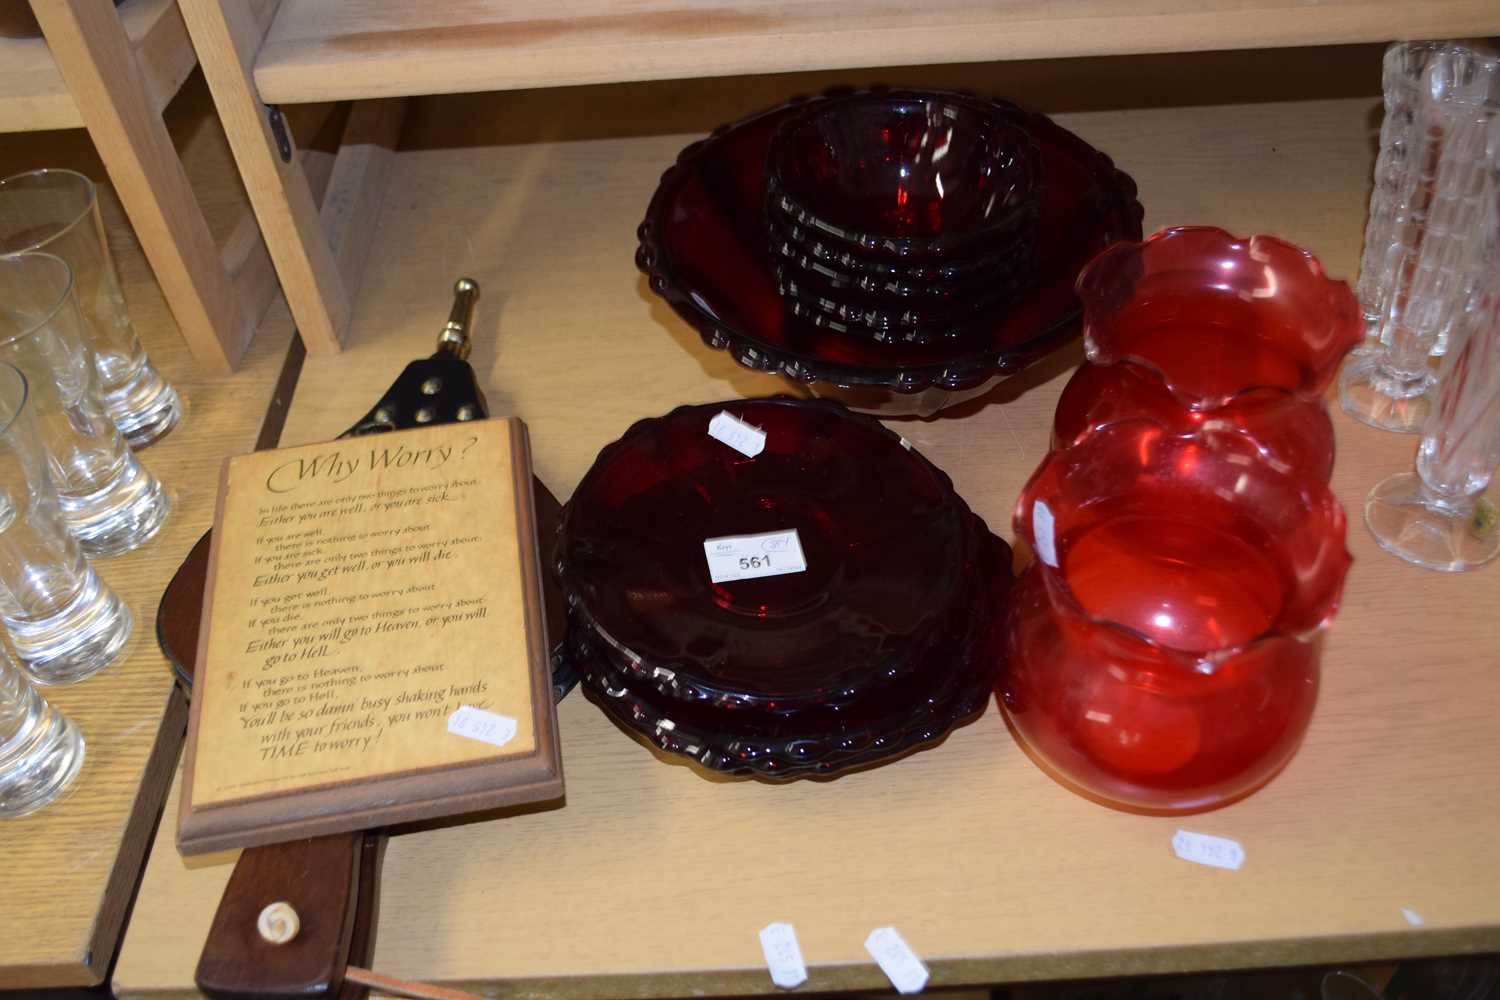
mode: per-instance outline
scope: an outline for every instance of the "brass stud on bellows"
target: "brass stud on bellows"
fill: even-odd
[[[296,938],[300,930],[300,919],[295,909],[286,901],[276,901],[263,908],[257,919],[257,930],[263,940],[273,945],[284,945]]]

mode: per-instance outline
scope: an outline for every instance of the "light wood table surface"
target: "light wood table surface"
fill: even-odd
[[[77,722],[87,740],[85,766],[64,799],[31,816],[0,824],[0,987],[87,985],[102,981],[115,950],[177,757],[186,724],[186,705],[155,642],[155,612],[164,585],[211,519],[219,466],[223,457],[252,447],[293,332],[283,306],[271,314],[240,372],[230,377],[208,377],[193,361],[110,188],[86,133],[77,130],[0,136],[0,177],[47,165],[79,169],[101,184],[101,203],[133,323],[158,369],[186,397],[188,412],[182,424],[140,457],[173,493],[174,510],[161,534],[135,553],[95,562],[100,574],[122,597],[135,617],[134,633],[121,659],[96,676],[71,687],[44,689],[45,696]],[[215,234],[222,242],[246,208],[225,142],[201,96],[173,105],[166,118]]]
[[[894,924],[933,970],[932,987],[1004,981],[1357,960],[1500,949],[1500,885],[1492,844],[1500,822],[1500,567],[1453,577],[1412,568],[1379,552],[1360,521],[1362,495],[1382,476],[1410,467],[1416,441],[1359,427],[1337,414],[1339,458],[1333,486],[1351,513],[1349,545],[1356,559],[1325,653],[1321,699],[1303,748],[1271,785],[1232,807],[1184,819],[1139,817],[1096,806],[1052,783],[1017,749],[995,708],[933,750],[831,782],[710,781],[686,764],[664,762],[619,731],[576,692],[560,708],[568,796],[564,807],[395,836],[387,852],[375,969],[505,996],[674,996],[771,992],[756,933],[773,920],[794,922],[812,975],[804,991],[885,987],[861,945],[871,928]],[[538,474],[566,499],[599,450],[635,420],[685,403],[785,391],[785,382],[735,367],[651,295],[633,265],[634,231],[659,175],[685,143],[718,122],[829,77],[481,96],[418,103],[396,163],[345,354],[307,361],[283,442],[326,440],[363,412],[408,360],[429,351],[459,274],[483,285],[473,361],[495,412],[528,420]],[[1158,60],[932,71],[920,78],[1022,96],[1113,155],[1140,183],[1148,231],[1167,223],[1214,223],[1240,233],[1271,232],[1311,247],[1337,276],[1356,272],[1379,105],[1369,70],[1356,72],[1359,96],[1215,104],[1244,83],[1236,71],[1277,79],[1379,56],[1368,49],[1227,61],[1224,74],[1201,73],[1180,106],[1134,107],[1125,91],[1182,90],[1181,62]],[[1044,453],[1053,406],[1075,355],[1049,367],[1019,399],[898,425],[901,433],[952,476],[963,497],[1005,538],[1019,487]],[[159,833],[112,985],[124,997],[183,996],[232,858],[180,859],[167,823]],[[1239,839],[1249,858],[1236,873],[1176,861],[1168,844],[1179,827]],[[693,134],[651,135],[647,117]]]

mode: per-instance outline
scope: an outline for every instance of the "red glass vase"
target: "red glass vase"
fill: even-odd
[[[1101,428],[1047,457],[1024,489],[1016,513],[1016,534],[1030,543],[1037,558],[1019,582],[1007,627],[1010,665],[1000,684],[1001,704],[1018,738],[1050,773],[1089,796],[1123,808],[1159,812],[1192,812],[1221,805],[1255,790],[1291,758],[1311,717],[1318,682],[1319,634],[1335,613],[1348,564],[1344,511],[1320,478],[1279,471],[1244,435],[1204,430],[1185,436],[1153,422],[1134,419]]]
[[[1201,429],[1238,431],[1255,443],[1265,460],[1292,474],[1312,476],[1326,483],[1330,479],[1335,455],[1334,429],[1326,407],[1319,398],[1306,398],[1271,388],[1248,388],[1236,394],[1228,404],[1214,408],[1185,407],[1154,372],[1130,361],[1105,366],[1090,364],[1080,366],[1064,388],[1055,413],[1051,447],[1064,448],[1087,432],[1123,420],[1147,418],[1184,435]]]
[[[1345,353],[1361,340],[1363,326],[1357,302],[1346,283],[1328,278],[1313,254],[1269,236],[1240,238],[1212,226],[1164,229],[1142,242],[1119,242],[1098,255],[1081,273],[1076,287],[1084,306],[1084,339],[1091,366],[1082,367],[1065,389],[1054,423],[1054,447],[1064,446],[1092,428],[1141,416],[1185,434],[1203,427],[1238,431],[1254,441],[1265,459],[1296,475],[1309,474],[1327,481],[1333,462],[1333,431],[1321,398]]]

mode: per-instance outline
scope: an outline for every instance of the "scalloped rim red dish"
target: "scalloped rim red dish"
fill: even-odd
[[[582,677],[581,688],[588,699],[619,726],[665,752],[685,757],[715,772],[782,782],[810,778],[834,778],[844,773],[886,763],[938,745],[952,730],[976,721],[987,709],[996,672],[992,669],[966,670],[959,666],[938,685],[938,693],[913,705],[911,710],[857,726],[795,736],[773,736],[699,732],[672,720],[671,699],[658,700],[630,685],[602,655],[602,640],[587,656],[577,641],[592,630],[584,623],[571,620],[565,655]],[[999,650],[998,638],[969,637],[980,646],[979,658],[985,658],[984,646]],[[987,632],[1001,623],[998,617],[978,631]],[[734,712],[725,713],[725,723],[734,722]],[[691,703],[677,702],[684,709]]]
[[[701,416],[704,424],[721,409],[754,422],[754,414],[768,407],[826,414],[860,427],[861,431],[889,441],[894,455],[920,466],[931,480],[931,488],[945,497],[957,522],[955,543],[963,546],[968,560],[972,560],[954,584],[953,601],[962,601],[959,592],[963,586],[984,587],[986,571],[1007,572],[1011,552],[970,509],[954,488],[950,477],[893,431],[875,419],[855,413],[835,402],[777,396],[678,406],[664,415],[637,420],[615,441],[603,447],[564,511],[553,556],[569,607],[589,627],[611,642],[611,624],[602,623],[588,596],[591,584],[582,581],[570,563],[569,554],[577,544],[578,500],[601,474],[643,435],[651,434],[656,428]],[[699,700],[709,696],[753,707],[779,701],[789,707],[825,700],[828,694],[852,682],[866,685],[877,673],[887,672],[886,682],[907,675],[914,664],[899,660],[833,666],[812,685],[765,689],[695,671],[688,663],[659,661],[653,658],[643,662],[642,673],[662,666],[680,683],[663,687],[662,693],[686,700]],[[920,637],[924,648],[931,636]],[[643,647],[634,654],[648,655]],[[944,609],[931,624],[938,624]]]
[[[927,683],[921,675],[933,673],[935,661],[941,667],[942,654],[934,660],[934,650],[952,638],[946,628],[927,638],[927,644],[912,651],[906,661],[896,661],[867,669],[865,678],[831,678],[824,683],[801,691],[770,693],[754,692],[692,675],[680,669],[663,669],[614,641],[593,619],[581,598],[569,606],[578,626],[599,638],[601,663],[643,690],[653,690],[669,700],[712,706],[732,719],[735,712],[744,711],[789,717],[812,710],[842,710],[861,700],[904,685]],[[971,529],[975,534],[974,592],[999,622],[1009,611],[1011,547],[992,533],[977,515],[969,514]],[[976,608],[958,600],[953,607],[965,624],[977,614]]]
[[[1038,251],[1038,281],[1026,295],[996,311],[993,330],[932,344],[885,344],[812,326],[792,315],[776,292],[772,253],[764,219],[764,158],[772,133],[786,118],[820,102],[868,94],[847,92],[794,100],[727,125],[684,149],[663,175],[638,232],[637,266],[649,277],[650,287],[695,327],[707,346],[726,350],[742,365],[808,382],[823,381],[843,386],[876,386],[912,394],[932,387],[955,390],[973,387],[998,374],[1012,374],[1056,350],[1078,333],[1080,308],[1072,287],[1084,264],[1112,241],[1140,239],[1143,213],[1132,178],[1115,168],[1110,158],[1041,114],[1027,112],[1006,101],[938,91],[920,92],[980,103],[1020,121],[1038,144],[1045,165]],[[690,228],[703,253],[683,252],[680,233]]]

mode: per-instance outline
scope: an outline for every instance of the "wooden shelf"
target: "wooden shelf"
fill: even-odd
[[[893,923],[933,968],[932,986],[1356,960],[1500,949],[1500,900],[1489,877],[1500,787],[1498,570],[1455,576],[1424,572],[1381,554],[1358,520],[1363,495],[1378,478],[1411,465],[1415,441],[1356,426],[1339,415],[1335,489],[1352,515],[1348,542],[1357,559],[1325,653],[1321,700],[1304,747],[1270,786],[1232,807],[1191,819],[1141,818],[1094,805],[1052,783],[1020,753],[994,708],[936,749],[826,784],[710,780],[631,741],[576,692],[559,707],[568,793],[565,807],[406,832],[389,843],[375,968],[388,974],[513,996],[676,996],[772,993],[755,934],[774,919],[795,923],[816,991],[887,988],[860,945],[871,928]],[[635,420],[685,403],[790,390],[708,348],[649,291],[633,265],[634,229],[660,173],[684,144],[763,99],[765,89],[808,92],[830,81],[822,76],[705,90],[696,84],[601,88],[576,102],[550,91],[416,102],[392,175],[344,353],[308,359],[288,417],[287,444],[328,439],[364,410],[409,359],[430,351],[455,276],[471,274],[483,285],[473,360],[494,412],[526,418],[540,477],[566,498],[600,449]],[[1218,103],[1225,82],[1208,69],[1183,82],[1197,106],[1143,106],[1057,115],[1139,179],[1147,224],[1211,222],[1241,233],[1272,232],[1311,247],[1335,275],[1357,269],[1379,103],[1377,92],[1331,98],[1309,87],[1300,100]],[[968,503],[1007,538],[1013,501],[1046,447],[1051,414],[1074,354],[1038,372],[1021,396],[898,428],[951,476]],[[159,831],[112,985],[124,997],[189,996],[200,943],[230,869],[228,856],[182,861],[169,822]],[[1043,110],[1065,104],[1082,80],[1096,93],[1106,71],[1143,79],[1163,60],[1128,65],[1075,63],[1048,88],[1011,63],[953,72],[942,83],[1027,96]],[[1179,827],[1238,838],[1250,858],[1237,874],[1174,860],[1168,842]],[[621,135],[647,106],[691,134]],[[1261,73],[1303,71],[1272,52],[1235,65]],[[1341,49],[1304,59],[1337,66]]]
[[[254,79],[264,102],[286,103],[837,68],[1344,43],[1409,38],[1482,35],[1500,32],[1500,8],[1491,0],[1348,0],[1314,4],[1304,0],[1157,0],[1145,6],[1108,0],[943,0],[929,4],[898,0],[758,0],[732,4],[700,0],[642,0],[625,8],[608,0],[582,0],[562,7],[537,0],[476,0],[462,5],[377,3],[366,0],[284,0],[256,60]]]
[[[0,133],[84,127],[83,119],[52,57],[44,38],[23,39],[0,38]],[[156,110],[160,112],[177,92],[196,64],[196,57],[175,0],[130,0],[120,7],[120,15]]]
[[[139,876],[184,733],[187,709],[155,640],[155,613],[164,585],[211,519],[221,458],[252,448],[293,331],[283,306],[272,311],[237,375],[213,378],[193,361],[110,186],[89,136],[79,129],[40,135],[0,135],[0,176],[44,166],[76,168],[99,183],[106,228],[134,325],[157,367],[185,396],[189,410],[181,426],[140,456],[173,493],[174,510],[161,535],[136,552],[95,563],[104,580],[119,593],[135,617],[134,632],[123,658],[96,676],[72,687],[46,689],[45,695],[78,723],[86,738],[87,756],[82,773],[63,800],[32,816],[0,823],[0,852],[5,868],[0,919],[0,988],[91,985],[101,982],[118,945],[130,896]],[[194,103],[186,94],[168,110],[166,120],[195,190],[202,192],[207,224],[216,235],[228,234],[247,208],[230,155],[203,93]]]

